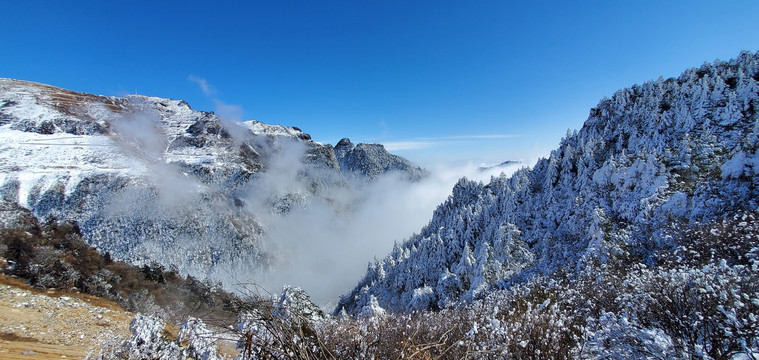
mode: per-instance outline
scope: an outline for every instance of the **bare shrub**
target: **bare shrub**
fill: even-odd
[[[313,318],[296,309],[283,309],[271,298],[253,295],[243,306],[237,322],[236,331],[239,339],[238,346],[242,351],[237,359],[323,359],[336,358],[328,349],[322,341],[313,326]]]

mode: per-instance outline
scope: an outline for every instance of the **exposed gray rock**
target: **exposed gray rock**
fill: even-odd
[[[426,171],[403,158],[396,155],[391,154],[385,150],[384,146],[380,144],[362,144],[355,145],[347,138],[343,138],[335,145],[334,150],[336,157],[341,169],[344,173],[353,174],[374,179],[378,176],[390,172],[395,172],[403,174],[406,178],[412,181],[417,181],[428,175]]]

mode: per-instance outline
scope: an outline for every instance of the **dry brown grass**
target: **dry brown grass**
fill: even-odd
[[[71,346],[44,344],[36,342],[8,340],[4,339],[0,341],[0,359],[9,360],[22,360],[81,359],[85,357],[88,352],[86,348],[81,346]]]
[[[116,311],[126,311],[125,309],[115,302],[107,299],[91,295],[68,290],[52,289],[43,290],[32,287],[26,281],[0,273],[0,284],[11,286],[28,291],[35,294],[44,295],[57,298],[63,296],[82,300],[93,306],[101,307]]]
[[[65,113],[71,113],[73,108],[80,108],[92,104],[101,104],[116,112],[121,112],[125,110],[123,106],[112,99],[104,96],[96,95],[68,90],[45,84],[21,80],[12,80],[10,85],[22,88],[31,86],[40,89],[45,93],[49,95],[50,99],[38,99],[41,103],[49,102],[59,110]]]
[[[20,342],[18,341],[29,342],[39,342],[39,340],[35,338],[17,335],[17,334],[9,332],[0,332],[0,340],[13,341]]]

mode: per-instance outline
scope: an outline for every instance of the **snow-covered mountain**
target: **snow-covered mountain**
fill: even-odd
[[[522,161],[513,160],[509,160],[496,164],[484,164],[478,167],[479,172],[485,172],[494,170],[499,169],[504,169],[513,166],[522,164]]]
[[[385,151],[381,146],[360,144],[349,149],[314,142],[301,129],[252,121],[242,123],[226,121],[212,113],[192,110],[187,102],[139,95],[108,97],[75,92],[37,83],[0,78],[0,226],[19,226],[28,213],[44,221],[59,220],[76,222],[89,243],[116,258],[139,263],[158,262],[190,274],[220,278],[252,266],[264,266],[276,260],[260,241],[272,218],[286,214],[295,206],[305,206],[316,198],[341,209],[361,200],[360,185],[390,171],[404,173],[408,179],[419,179],[425,171]],[[338,188],[341,198],[331,198]]]
[[[335,312],[370,313],[386,309],[396,311],[441,308],[458,301],[479,298],[495,288],[505,288],[539,274],[570,273],[591,262],[601,262],[621,254],[633,254],[645,260],[654,248],[667,248],[673,240],[662,231],[673,223],[691,224],[717,222],[729,214],[759,211],[759,53],[742,52],[738,58],[727,62],[719,61],[686,71],[677,78],[659,79],[621,90],[599,102],[579,131],[569,131],[557,149],[530,169],[525,168],[508,177],[495,177],[488,184],[461,179],[447,200],[437,208],[431,221],[418,234],[395,246],[391,254],[369,265],[368,272],[351,293],[343,296]]]
[[[347,138],[343,138],[335,146],[335,152],[341,171],[350,174],[355,174],[359,177],[368,177],[373,179],[382,174],[392,171],[400,172],[404,174],[407,179],[414,181],[419,180],[428,175],[427,172],[409,162],[409,161],[399,156],[388,153],[381,144],[361,144],[355,145]]]

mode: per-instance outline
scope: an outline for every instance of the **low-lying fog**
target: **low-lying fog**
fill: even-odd
[[[368,263],[389,254],[395,241],[401,242],[430,222],[434,209],[449,196],[454,185],[462,176],[476,180],[487,181],[503,172],[508,175],[524,165],[520,164],[482,169],[480,164],[469,164],[450,168],[440,167],[429,169],[430,177],[412,184],[395,174],[384,175],[366,187],[361,198],[357,199],[344,211],[336,211],[334,204],[316,199],[305,206],[295,208],[285,216],[276,218],[271,224],[265,238],[267,248],[281,256],[283,261],[257,281],[271,292],[277,292],[286,284],[300,287],[306,290],[317,304],[329,309],[335,304],[339,296],[351,290],[364,274]]]

